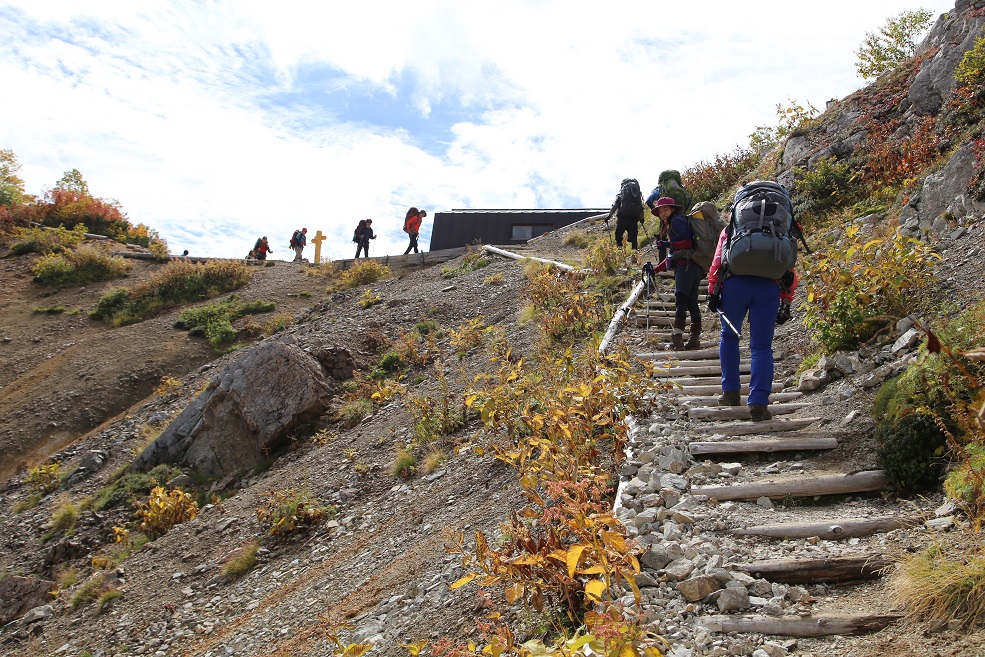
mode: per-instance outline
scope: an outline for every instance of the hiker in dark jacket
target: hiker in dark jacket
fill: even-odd
[[[667,225],[668,239],[660,241],[659,246],[670,249],[671,255],[655,267],[654,272],[669,270],[672,266],[675,276],[675,315],[671,340],[668,349],[676,351],[700,349],[701,318],[698,297],[700,281],[705,277],[703,268],[688,257],[688,250],[693,249],[694,239],[688,218],[681,213],[682,209],[672,197],[660,197],[654,206],[662,223]],[[691,319],[690,336],[686,343],[683,338],[688,313]]]
[[[628,241],[635,251],[637,247],[638,224],[643,224],[645,220],[641,195],[636,199],[623,199],[623,192],[624,184],[629,179],[625,179],[606,218],[606,223],[615,214],[617,218],[615,233],[616,246],[622,247],[623,233],[625,233]]]
[[[354,238],[357,244],[357,249],[355,257],[358,260],[360,251],[364,252],[365,257],[369,258],[369,240],[376,239],[372,227],[372,219],[366,219],[360,221],[355,233]]]
[[[410,242],[404,253],[405,256],[413,249],[414,253],[418,253],[418,237],[423,218],[427,216],[427,212],[423,210],[419,210],[415,207],[411,207],[407,212],[405,218],[404,231],[409,234]]]
[[[296,255],[293,262],[302,262],[302,252],[306,244],[306,238],[307,228],[302,228],[296,231],[292,237],[290,243],[290,247],[295,251]]]
[[[752,421],[770,420],[772,416],[768,408],[773,381],[774,367],[772,344],[776,325],[791,319],[791,305],[798,282],[797,272],[791,268],[780,280],[748,275],[729,275],[722,263],[722,251],[728,235],[728,228],[722,230],[708,276],[709,286],[708,307],[714,312],[721,312],[732,326],[723,321],[721,330],[720,355],[723,394],[718,398],[721,406],[737,406],[741,405],[740,388],[740,356],[739,335],[735,332],[740,330],[748,312],[751,359],[751,373],[747,403]]]

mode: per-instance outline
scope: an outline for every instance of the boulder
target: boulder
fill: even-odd
[[[721,589],[721,585],[717,579],[710,575],[702,575],[679,582],[676,586],[687,601],[692,602],[696,602],[704,599],[713,592]]]
[[[926,51],[932,48],[939,48],[935,54],[923,62],[908,93],[909,104],[916,113],[923,115],[936,113],[942,107],[944,100],[956,86],[954,72],[965,52],[973,47],[985,23],[985,15],[969,16],[962,10],[972,8],[977,2],[958,2],[956,4],[956,10],[937,22],[921,45],[921,50]]]
[[[925,178],[920,196],[918,215],[920,222],[932,225],[945,212],[950,212],[953,218],[960,218],[970,213],[985,209],[985,205],[974,200],[966,191],[975,170],[975,155],[970,143],[965,143],[953,154],[940,172],[929,175]],[[937,232],[941,232],[939,227]]]
[[[286,441],[298,426],[317,417],[326,410],[333,391],[333,379],[327,378],[320,363],[297,346],[277,341],[265,341],[247,352],[241,359],[225,367],[202,394],[189,404],[155,441],[140,454],[131,467],[138,470],[147,470],[160,463],[176,464],[212,476],[230,475],[252,467]]]
[[[29,611],[45,604],[50,598],[50,593],[56,586],[53,581],[35,578],[7,575],[0,578],[0,625],[4,625],[23,616]]]

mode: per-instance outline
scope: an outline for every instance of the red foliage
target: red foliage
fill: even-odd
[[[733,153],[724,155],[717,155],[713,162],[701,162],[687,169],[682,176],[682,182],[692,195],[696,202],[709,200],[713,201],[729,190],[731,186],[757,164],[757,156],[750,150],[737,148]]]
[[[120,241],[126,241],[129,233],[135,228],[129,221],[117,202],[92,197],[75,191],[54,189],[47,192],[43,201],[37,204],[38,212],[37,221],[43,225],[52,227],[63,226],[68,229],[82,223],[90,233],[104,235]]]
[[[900,138],[894,135],[902,124],[898,119],[869,126],[867,135],[865,152],[864,179],[871,184],[880,184],[893,185],[918,176],[933,162],[949,139],[949,135],[936,130],[936,117],[928,116],[920,119],[907,135]]]

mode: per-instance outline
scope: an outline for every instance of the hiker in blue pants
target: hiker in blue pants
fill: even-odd
[[[714,312],[721,311],[732,326],[723,320],[720,337],[720,360],[722,372],[722,396],[718,399],[721,405],[740,406],[740,358],[739,337],[735,330],[741,331],[744,319],[748,313],[751,359],[751,374],[747,404],[753,421],[769,420],[773,417],[768,408],[773,381],[774,367],[772,344],[776,325],[791,319],[790,307],[797,282],[796,272],[791,270],[780,280],[748,275],[727,275],[721,262],[721,252],[728,233],[726,228],[721,234],[715,256],[708,274],[709,284],[708,306]]]

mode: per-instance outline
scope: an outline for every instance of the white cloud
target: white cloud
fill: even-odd
[[[70,168],[80,168],[96,195],[119,199],[131,218],[159,229],[175,249],[240,258],[260,234],[270,235],[276,256],[287,257],[286,242],[292,230],[302,225],[328,233],[327,252],[334,257],[352,257],[351,229],[360,218],[374,217],[379,236],[374,253],[400,253],[407,243],[400,228],[405,207],[415,204],[433,211],[461,207],[521,207],[574,201],[585,206],[607,206],[622,176],[635,176],[648,189],[662,168],[682,168],[744,144],[756,125],[775,124],[774,107],[792,98],[822,106],[827,99],[845,95],[861,85],[854,72],[854,52],[865,35],[903,8],[888,0],[863,3],[833,0],[820,9],[785,2],[617,3],[553,0],[461,3],[448,0],[364,3],[222,1],[90,2],[19,0],[0,5],[0,75],[17,100],[5,102],[0,145],[18,154],[29,191],[40,192]],[[387,107],[388,116],[359,115],[360,108]],[[941,13],[951,7],[944,0],[923,4]]]

